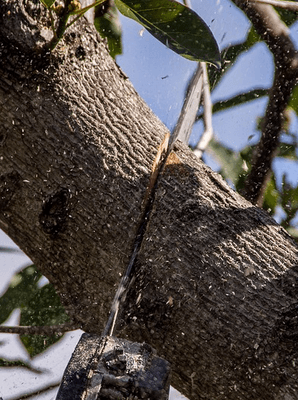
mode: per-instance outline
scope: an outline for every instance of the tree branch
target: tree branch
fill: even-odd
[[[0,247],[0,253],[16,253],[20,255],[23,255],[23,253],[20,249],[11,247],[1,246]]]
[[[17,367],[25,369],[36,374],[42,374],[46,372],[48,371],[45,369],[41,369],[33,367],[30,363],[27,363],[21,360],[14,360],[4,359],[0,358],[0,367],[11,368],[15,368]]]
[[[249,200],[258,205],[262,205],[262,197],[271,168],[272,161],[276,153],[279,142],[279,138],[282,131],[285,111],[288,105],[292,91],[297,82],[298,74],[298,61],[296,49],[289,35],[289,29],[281,20],[276,11],[270,5],[259,4],[247,1],[233,0],[234,3],[245,12],[254,25],[255,29],[268,46],[274,56],[275,66],[275,75],[273,85],[269,93],[269,99],[262,127],[262,135],[260,141],[255,150],[252,161],[252,168],[246,180],[244,191],[244,196]]]
[[[183,0],[184,5],[190,8],[191,8],[191,4],[190,0]]]
[[[203,152],[204,152],[213,136],[212,115],[212,104],[208,76],[207,67],[206,63],[201,63],[203,71],[203,95],[204,115],[203,113],[204,119],[204,125],[205,129],[197,145],[194,150],[194,154],[201,159]]]
[[[0,333],[7,333],[23,335],[27,334],[36,335],[45,335],[50,336],[56,334],[61,334],[78,329],[80,329],[80,328],[77,324],[69,323],[65,323],[65,324],[49,326],[0,326]]]
[[[292,1],[273,0],[250,0],[251,3],[258,3],[267,4],[272,6],[281,8],[293,11],[298,11],[298,4]]]
[[[60,380],[59,382],[55,382],[46,386],[43,388],[31,391],[30,393],[26,392],[26,394],[16,395],[17,396],[7,398],[6,400],[23,400],[28,399],[34,396],[40,395],[48,391],[52,390],[56,388],[60,385]]]

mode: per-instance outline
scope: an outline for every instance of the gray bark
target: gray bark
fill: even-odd
[[[0,2],[0,226],[26,253],[56,288],[72,319],[86,331],[101,334],[114,295],[131,255],[138,229],[144,215],[144,200],[148,192],[153,164],[167,130],[139,97],[129,82],[109,56],[105,45],[83,20],[69,31],[61,44],[52,54],[45,54],[40,50],[50,35],[39,13],[38,24],[19,1]],[[172,364],[173,374],[172,385],[191,399],[221,400],[226,399],[294,399],[298,397],[297,350],[297,248],[288,234],[265,213],[231,190],[225,182],[195,157],[187,147],[178,143],[169,157],[157,184],[152,211],[134,269],[134,274],[117,326],[117,333],[130,339],[147,342]]]
[[[21,46],[25,50],[21,52],[14,42],[1,44],[1,90],[0,94],[1,114],[0,118],[1,144],[1,226],[52,282],[63,296],[65,304],[69,305],[75,319],[93,330],[103,326],[116,287],[128,261],[143,210],[143,200],[148,182],[152,163],[161,138],[166,130],[137,95],[129,81],[123,78],[119,69],[109,56],[105,45],[85,22],[81,21],[74,32],[67,32],[65,39],[55,54],[35,56],[30,53],[31,37],[24,36]],[[5,14],[14,2],[2,5],[2,38],[8,31],[11,21]],[[79,310],[74,308],[80,303]]]

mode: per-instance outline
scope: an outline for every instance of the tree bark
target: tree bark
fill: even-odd
[[[33,7],[33,3],[9,0],[0,4],[0,226],[24,251],[56,288],[72,319],[86,331],[100,334],[105,324],[114,294],[131,256],[144,211],[156,159],[168,132],[133,89],[132,85],[109,56],[106,47],[92,27],[82,20],[71,28],[58,48],[49,55],[41,50],[52,34],[45,24],[42,8]],[[191,399],[273,399],[297,399],[298,388],[297,357],[297,248],[288,234],[263,211],[252,205],[237,194],[215,173],[198,160],[186,146],[178,142],[158,178],[152,210],[134,268],[134,274],[118,319],[117,334],[135,340],[148,342],[172,364],[173,374],[172,385]]]
[[[109,55],[105,45],[91,27],[83,20],[71,31],[66,33],[63,44],[52,54],[35,54],[28,26],[23,27],[25,10],[14,10],[15,2],[8,2],[1,5],[1,90],[0,94],[1,112],[0,120],[1,140],[1,227],[19,245],[56,287],[63,297],[74,319],[78,321],[87,329],[100,330],[106,318],[110,303],[129,258],[143,211],[143,202],[156,152],[166,130],[136,93]],[[16,30],[11,21],[21,21],[16,36],[9,41],[9,28]],[[26,31],[19,44],[14,41],[21,35],[20,30]],[[30,33],[34,36],[38,27],[36,22]],[[34,24],[29,18],[27,23]]]

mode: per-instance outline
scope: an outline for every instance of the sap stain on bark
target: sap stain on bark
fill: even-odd
[[[46,200],[42,208],[42,211],[39,217],[39,221],[41,225],[44,232],[51,235],[55,235],[63,231],[66,227],[66,223],[67,217],[69,213],[69,192],[67,189],[63,189],[56,193]]]

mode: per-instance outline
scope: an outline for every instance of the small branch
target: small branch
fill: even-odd
[[[53,50],[59,42],[63,36],[64,32],[65,32],[68,19],[70,15],[69,11],[69,7],[71,2],[71,0],[65,0],[65,3],[63,11],[59,17],[59,21],[58,26],[56,30],[54,30],[54,36],[50,43],[49,44],[49,50]]]
[[[1,326],[0,324],[0,333],[7,333],[25,335],[23,334],[40,335],[45,335],[50,336],[56,334],[61,334],[81,328],[76,325],[72,323],[64,323],[66,324],[47,326]]]
[[[51,24],[52,32],[53,30],[54,39],[57,40],[57,36],[55,27],[55,23],[53,15],[52,10],[51,8],[47,9],[49,10],[49,12]]]
[[[273,0],[250,0],[251,3],[258,3],[267,4],[272,6],[281,8],[293,11],[298,11],[298,4],[292,1]]]
[[[36,374],[42,374],[46,372],[48,372],[48,370],[44,369],[35,368],[31,365],[21,360],[9,360],[0,358],[0,367],[11,368],[23,368],[27,370]]]
[[[22,395],[18,395],[13,397],[6,398],[5,400],[23,400],[28,399],[34,396],[36,396],[59,387],[60,383],[60,380],[59,382],[55,382],[49,385],[44,387],[45,388],[38,389],[34,391],[28,393],[27,391],[26,394]]]
[[[261,206],[263,201],[262,198],[266,185],[271,172],[271,165],[279,144],[279,138],[283,128],[284,114],[288,105],[292,91],[297,83],[298,73],[298,61],[297,52],[289,34],[289,29],[281,20],[277,12],[270,6],[249,1],[233,0],[236,5],[246,13],[260,36],[268,46],[274,56],[275,66],[275,74],[273,86],[269,92],[269,99],[263,123],[261,139],[257,146],[253,155],[251,172],[250,170],[246,180],[244,189],[242,194],[250,201]]]
[[[183,0],[184,5],[188,7],[189,8],[191,8],[191,4],[190,0]]]
[[[107,0],[97,0],[91,4],[87,6],[82,9],[77,9],[73,11],[69,10],[72,6],[72,0],[66,0],[65,3],[64,9],[62,13],[59,18],[59,23],[56,31],[53,25],[53,19],[50,8],[50,15],[52,24],[52,28],[54,32],[54,36],[49,45],[49,50],[53,50],[62,38],[67,28],[68,28],[72,25],[88,11],[92,8],[105,2]],[[71,16],[75,16],[70,23],[68,21]]]
[[[92,8],[97,6],[105,2],[107,0],[98,0],[80,10],[73,13],[71,14],[76,16],[71,22],[67,24],[66,28],[68,28],[74,23],[81,17],[89,10]]]
[[[4,246],[0,246],[0,253],[16,253],[20,255],[23,255],[24,254],[21,250],[17,248],[13,248]]]
[[[252,168],[245,182],[245,185],[243,193],[245,197],[254,203],[262,207],[262,197],[271,173],[271,166],[273,158],[275,157],[278,149],[280,134],[282,133],[282,129],[284,118],[284,114],[294,86],[294,82],[287,79],[283,70],[277,70],[276,73],[273,86],[270,92],[268,104],[264,119],[261,139],[260,140],[255,150],[252,161]]]
[[[205,130],[195,149],[194,148],[194,153],[197,157],[201,158],[203,153],[206,149],[208,145],[214,134],[212,122],[212,104],[210,91],[210,87],[208,77],[207,66],[205,62],[202,62],[203,76],[203,93],[204,115],[204,124]]]

